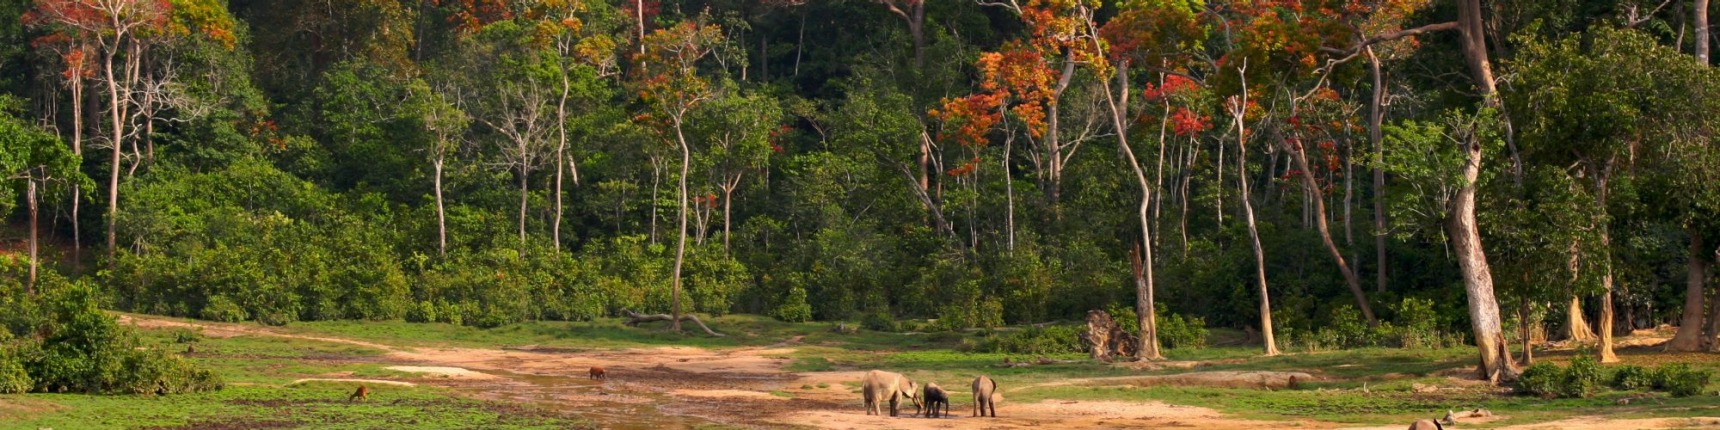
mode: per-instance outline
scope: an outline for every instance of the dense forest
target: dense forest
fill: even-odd
[[[71,288],[111,309],[224,321],[394,320],[494,327],[529,320],[585,320],[633,311],[700,314],[759,313],[787,321],[842,320],[886,331],[909,319],[932,319],[939,330],[1076,320],[1097,308],[1139,323],[1143,359],[1159,356],[1162,321],[1256,332],[1264,350],[1426,342],[1477,345],[1483,376],[1513,373],[1507,342],[1599,338],[1599,360],[1609,361],[1613,333],[1665,324],[1679,327],[1673,350],[1719,349],[1720,305],[1710,274],[1720,237],[1720,75],[1710,69],[1708,1],[1142,0],[0,0],[0,214],[5,214],[4,304]]]

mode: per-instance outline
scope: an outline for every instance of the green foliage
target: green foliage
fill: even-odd
[[[1516,391],[1521,394],[1545,397],[1553,397],[1561,393],[1564,382],[1564,370],[1555,364],[1543,361],[1532,365],[1525,369],[1516,382]]]
[[[1157,326],[1159,339],[1166,348],[1175,349],[1185,348],[1194,349],[1206,347],[1208,332],[1204,319],[1196,317],[1185,317],[1165,310],[1161,308],[1157,314]]]
[[[867,314],[862,318],[860,323],[863,328],[870,330],[885,332],[894,332],[899,331],[900,325],[896,319],[886,311],[876,311]]]
[[[34,381],[28,374],[20,356],[10,346],[0,346],[0,394],[11,394],[28,392],[35,386]]]
[[[208,320],[224,322],[240,322],[248,319],[248,313],[236,303],[229,299],[223,295],[215,295],[208,298],[207,302],[199,313],[199,317]]]
[[[1564,371],[1563,379],[1557,393],[1562,397],[1575,398],[1582,398],[1590,396],[1602,384],[1602,373],[1598,362],[1588,354],[1581,354],[1571,360],[1570,364]]]
[[[222,380],[211,371],[161,349],[142,346],[136,333],[128,327],[119,326],[113,317],[98,309],[99,298],[96,287],[84,282],[71,282],[51,273],[41,279],[40,288],[41,313],[9,306],[0,311],[39,315],[40,319],[20,323],[6,333],[20,338],[0,343],[0,391],[10,391],[67,392],[148,394],[174,394],[216,390],[222,387]],[[17,288],[0,291],[8,296],[21,293]]]
[[[1695,369],[1684,363],[1675,363],[1659,366],[1654,370],[1652,385],[1655,389],[1666,391],[1677,397],[1687,397],[1701,394],[1713,378],[1713,372],[1706,370]]]
[[[1050,325],[1045,327],[1031,326],[1017,330],[989,331],[977,341],[964,337],[962,349],[975,352],[1042,355],[1084,352],[1078,336],[1086,326],[1068,325]]]
[[[803,322],[810,321],[812,317],[812,307],[806,302],[807,294],[805,290],[797,286],[792,288],[782,302],[776,309],[772,316],[782,321],[789,322]]]
[[[1611,387],[1621,390],[1637,390],[1653,388],[1657,373],[1639,366],[1629,365],[1615,367],[1612,374]]]

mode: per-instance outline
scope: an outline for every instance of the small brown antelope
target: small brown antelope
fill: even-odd
[[[369,391],[365,385],[359,385],[357,389],[349,396],[349,402],[354,401],[368,400],[368,393]]]
[[[606,380],[606,371],[601,367],[596,366],[592,366],[589,370],[589,379],[596,380]]]
[[[187,347],[185,353],[187,355],[194,354],[197,352],[194,344],[190,345],[187,345]]]

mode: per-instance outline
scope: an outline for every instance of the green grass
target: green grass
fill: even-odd
[[[582,420],[540,409],[507,404],[460,399],[441,389],[417,387],[376,387],[367,402],[349,402],[345,400],[354,385],[331,383],[308,383],[285,387],[239,386],[209,393],[169,396],[104,396],[52,394],[0,395],[0,403],[11,403],[52,412],[32,417],[5,417],[5,409],[0,409],[0,428],[104,429],[109,428],[220,428],[243,429],[278,428],[380,429],[395,428],[507,428],[512,429],[592,427]]]

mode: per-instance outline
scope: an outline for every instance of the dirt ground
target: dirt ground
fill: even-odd
[[[914,418],[911,403],[900,418],[866,415],[859,397],[847,384],[860,380],[861,371],[791,372],[784,370],[799,338],[768,347],[716,350],[691,347],[662,347],[599,351],[572,351],[530,346],[504,349],[462,348],[404,348],[350,339],[290,334],[262,327],[214,323],[189,323],[157,318],[121,316],[121,322],[142,327],[194,328],[213,338],[244,335],[303,339],[363,346],[388,351],[381,360],[402,371],[423,374],[422,378],[405,378],[403,382],[452,387],[482,399],[533,402],[576,411],[611,429],[688,428],[707,422],[756,427],[793,427],[827,429],[994,429],[1057,428],[1080,429],[1176,427],[1210,429],[1276,428],[1338,428],[1338,424],[1315,421],[1259,421],[1233,417],[1208,408],[1152,402],[1045,400],[1033,403],[999,402],[998,418],[972,418],[967,390],[948,386],[955,405],[949,418]],[[1058,384],[1099,386],[1194,385],[1283,387],[1292,375],[1301,380],[1314,380],[1309,374],[1277,372],[1193,372],[1179,375],[1080,379]],[[1720,419],[1613,420],[1589,417],[1508,428],[1523,430],[1550,428],[1678,428],[1720,426]],[[589,380],[586,371],[593,365],[607,369],[608,380]],[[323,375],[336,380],[345,375]],[[1378,429],[1404,428],[1396,425]]]

